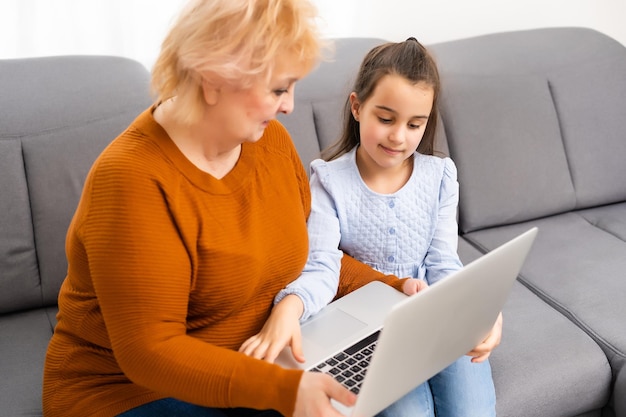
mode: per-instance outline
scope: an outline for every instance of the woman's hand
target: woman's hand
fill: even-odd
[[[500,313],[493,327],[488,335],[485,340],[468,353],[466,354],[472,357],[472,362],[477,363],[483,362],[488,359],[493,349],[500,344],[502,335],[502,321],[503,323],[502,313]]]
[[[299,362],[305,362],[301,342],[301,333],[299,319],[303,311],[303,304],[300,298],[296,295],[288,295],[275,305],[268,319],[259,333],[246,340],[239,349],[239,351],[249,356],[259,359],[263,359],[269,362],[273,362],[284,347],[290,345],[294,358]]]
[[[427,288],[429,284],[425,280],[419,279],[410,278],[406,279],[403,285],[403,290],[404,294],[409,295],[413,295],[418,292]]]
[[[353,406],[356,400],[356,395],[351,392],[336,381],[329,375],[316,372],[304,372],[299,384],[294,413],[294,417],[342,417],[343,415],[336,410],[329,401],[332,399],[347,406]]]

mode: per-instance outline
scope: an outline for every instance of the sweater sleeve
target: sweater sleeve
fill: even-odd
[[[399,278],[393,275],[387,275],[377,271],[348,255],[344,254],[341,261],[341,272],[339,282],[338,291],[335,298],[339,298],[370,282],[377,280],[386,283],[401,292],[403,291],[402,287],[407,278]]]
[[[187,334],[186,321],[193,265],[168,208],[176,199],[174,186],[169,191],[160,186],[156,174],[148,175],[133,158],[126,155],[112,162],[106,159],[100,161],[87,184],[86,213],[77,233],[89,262],[89,270],[115,358],[124,374],[133,382],[157,392],[196,404],[212,407],[247,407],[261,409],[275,409],[287,416],[292,414],[298,386],[302,371],[288,370],[200,340]]]

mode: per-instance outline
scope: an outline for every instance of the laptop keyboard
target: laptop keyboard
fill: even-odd
[[[321,372],[329,374],[351,391],[358,394],[368,366],[375,348],[380,332],[378,331],[314,367],[311,371],[317,372]]]

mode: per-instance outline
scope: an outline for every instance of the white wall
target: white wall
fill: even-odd
[[[312,0],[317,4],[321,17],[320,22],[324,34],[337,37],[366,36],[398,41],[414,36],[427,45],[434,43],[493,32],[553,26],[582,26],[596,29],[626,44],[626,0],[341,0]],[[131,57],[151,67],[168,26],[185,0],[0,0],[0,58],[70,54],[111,54]]]
[[[326,31],[333,36],[364,36],[379,37],[394,41],[401,41],[412,35],[427,44],[439,42],[494,32],[556,26],[580,26],[596,29],[616,39],[626,46],[626,0],[315,0],[325,23]]]
[[[0,58],[13,58],[35,56],[74,54],[111,55],[125,56],[138,60],[149,68],[154,61],[159,50],[161,41],[168,27],[179,8],[184,4],[184,0],[0,0]]]

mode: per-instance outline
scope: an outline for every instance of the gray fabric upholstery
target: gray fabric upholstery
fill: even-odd
[[[501,344],[492,354],[490,360],[494,373],[497,401],[497,416],[502,417],[518,417],[523,409],[523,417],[573,416],[584,411],[599,410],[608,400],[611,381],[611,370],[607,359],[600,348],[585,332],[574,325],[565,317],[540,299],[521,283],[516,283],[503,311],[503,334]],[[459,253],[465,265],[483,254],[463,238],[459,240]]]
[[[52,333],[52,328],[49,318],[44,309],[37,309],[0,316],[0,370],[2,377],[0,381],[0,416],[12,417],[25,416],[41,416],[42,371],[47,345]]]
[[[40,306],[41,298],[38,288],[40,284],[38,272],[26,178],[24,173],[21,144],[16,141],[0,141],[0,166],[2,170],[0,177],[0,224],[0,314],[14,311],[19,309]]]
[[[568,210],[572,202],[571,187],[574,187],[575,209],[624,201],[626,197],[626,182],[615,180],[626,176],[626,166],[622,158],[626,151],[626,132],[621,126],[626,106],[626,56],[623,45],[593,30],[559,28],[506,33],[485,36],[437,45],[431,47],[442,70],[446,102],[442,107],[450,147],[459,149],[455,154],[462,180],[476,184],[493,177],[484,165],[485,156],[473,155],[464,157],[468,149],[479,144],[484,151],[495,155],[487,160],[500,159],[495,169],[508,166],[519,169],[523,160],[536,171],[526,178],[528,168],[497,178],[512,187],[522,185],[524,189],[514,200],[523,204],[524,210],[531,204],[537,205],[524,216],[514,212],[509,222],[520,221]],[[464,232],[505,223],[501,218],[494,217],[493,210],[511,210],[511,192],[502,192],[504,185],[500,184],[493,194],[487,188],[469,187],[472,197],[463,196],[460,221]],[[475,105],[461,108],[458,99],[467,104],[473,97],[457,97],[455,87],[460,83],[469,93],[474,92]],[[518,142],[513,153],[493,146],[499,139],[511,144]],[[472,85],[471,76],[479,76],[479,85]],[[502,86],[502,77],[509,78],[508,88]],[[481,159],[481,167],[472,162]],[[525,194],[530,201],[521,202]],[[488,197],[480,207],[482,197]],[[490,82],[500,86],[488,87]],[[517,114],[507,113],[515,109]],[[484,143],[492,145],[488,150]]]
[[[575,211],[526,223],[482,230],[464,236],[468,239],[485,250],[492,249],[517,233],[536,225],[540,231],[533,248],[523,268],[520,279],[551,305],[590,334],[605,351],[609,359],[618,369],[624,366],[626,358],[626,331],[617,331],[626,328],[626,305],[624,301],[626,293],[626,282],[623,278],[626,270],[626,243],[614,235],[596,227]],[[626,205],[620,204],[622,210],[626,209]]]
[[[483,251],[488,251],[531,226],[539,227],[539,236],[519,278],[528,288],[585,332],[600,346],[609,361],[614,379],[626,365],[626,282],[623,278],[626,267],[626,183],[620,179],[626,175],[626,133],[621,126],[626,104],[626,47],[590,29],[561,28],[504,33],[436,45],[432,48],[442,69],[445,92],[441,108],[451,154],[458,166],[461,195],[459,218],[463,236]],[[623,382],[613,381],[609,406],[614,412],[621,398],[626,397]]]
[[[64,250],[66,231],[81,193],[84,179],[94,159],[150,102],[148,91],[149,73],[138,63],[124,58],[83,56],[39,58],[0,61],[0,186],[0,376],[0,416],[41,416],[42,369],[46,347],[56,321],[57,295],[67,267]]]
[[[491,357],[497,396],[497,410],[500,417],[626,417],[626,283],[624,272],[626,264],[626,135],[620,124],[626,108],[626,47],[589,29],[561,28],[502,33],[430,45],[440,67],[444,84],[436,150],[451,155],[458,165],[461,188],[459,253],[466,263],[534,225],[540,228],[538,238],[505,307],[503,340]],[[134,61],[110,57],[59,57],[0,61],[0,311],[0,416],[41,416],[41,375],[45,350],[56,321],[56,298],[67,267],[64,252],[65,234],[82,189],[84,178],[95,156],[149,104],[147,70]],[[366,52],[383,39],[338,39],[334,56],[296,86],[295,112],[279,117],[291,134],[305,167],[339,136],[343,108],[359,64]]]
[[[41,58],[1,61],[0,66],[2,76],[0,102],[2,121],[0,125],[0,146],[14,149],[15,156],[3,151],[0,158],[10,158],[15,167],[6,171],[7,175],[22,176],[28,182],[12,181],[16,198],[4,200],[16,211],[19,207],[16,203],[23,200],[24,204],[20,210],[26,224],[17,223],[18,217],[3,216],[0,221],[29,232],[20,233],[19,238],[29,240],[29,251],[24,244],[21,250],[23,261],[11,263],[21,287],[12,286],[0,295],[11,300],[28,295],[32,302],[18,304],[21,309],[56,304],[56,297],[66,269],[64,248],[65,234],[82,189],[84,178],[93,161],[103,148],[126,127],[139,111],[149,105],[147,70],[136,62],[116,57],[65,57],[61,58]],[[17,290],[23,286],[28,286],[29,291]],[[0,310],[11,304],[2,302]],[[10,283],[1,280],[0,288]],[[4,311],[18,310],[10,307]]]
[[[451,153],[463,157],[455,159],[459,173],[461,190],[460,199],[460,228],[463,233],[481,228],[517,222],[575,209],[576,198],[561,137],[557,116],[547,80],[543,76],[497,75],[470,75],[445,72],[442,76],[443,88],[441,108]],[[492,175],[495,171],[507,175]]]

